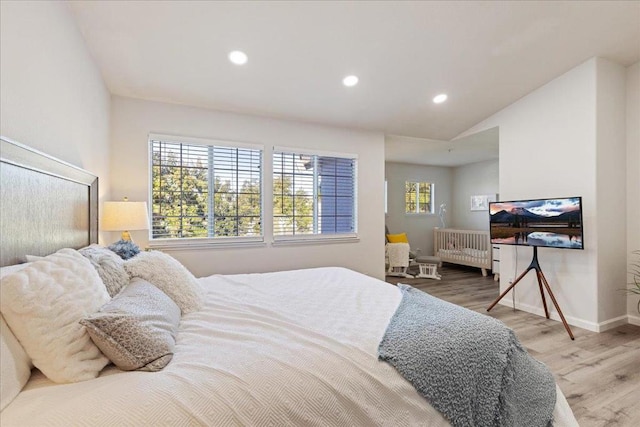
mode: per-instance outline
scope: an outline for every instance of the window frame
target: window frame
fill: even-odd
[[[221,147],[225,148],[258,150],[260,152],[259,173],[260,183],[259,187],[260,193],[260,234],[256,236],[225,236],[154,238],[153,234],[153,223],[149,230],[148,241],[149,247],[157,249],[193,249],[211,247],[265,246],[265,147],[261,144],[250,143],[226,140],[210,139],[150,133],[148,137],[147,151],[149,172],[148,177],[148,199],[149,219],[153,222],[153,142],[158,141],[170,143],[193,145],[208,147]],[[209,190],[213,177],[209,177],[208,192],[213,199],[213,194]],[[207,171],[212,166],[208,163]]]
[[[435,183],[426,181],[418,180],[406,180],[404,187],[404,211],[405,215],[435,215]],[[429,210],[424,212],[420,212],[420,193],[419,188],[426,183],[429,187]],[[408,184],[414,184],[416,187],[416,201],[415,210],[411,211],[407,211],[407,190]]]
[[[358,232],[358,155],[350,153],[321,151],[298,148],[274,146],[271,155],[271,176],[270,180],[272,185],[271,192],[269,195],[272,206],[269,213],[273,245],[330,243],[347,242],[359,241]],[[281,234],[276,234],[274,227],[275,218],[274,207],[275,193],[275,181],[276,173],[273,167],[275,162],[277,153],[281,153],[296,156],[308,156],[327,157],[352,160],[353,164],[352,182],[353,188],[353,195],[352,218],[353,232],[331,233]],[[314,231],[317,226],[318,211],[317,204],[318,195],[314,189],[313,199],[314,203],[313,210],[314,213],[313,224]]]

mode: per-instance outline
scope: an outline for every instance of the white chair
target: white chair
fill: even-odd
[[[410,248],[408,243],[386,243],[385,250],[386,261],[388,266],[386,275],[397,277],[412,278],[415,277],[406,272],[410,265],[410,256],[409,258]]]

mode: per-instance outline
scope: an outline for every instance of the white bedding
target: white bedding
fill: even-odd
[[[377,359],[378,344],[402,296],[396,287],[340,267],[248,275],[216,276],[200,279],[206,290],[205,309],[183,316],[172,362],[161,372],[122,372],[109,366],[98,379],[73,384],[55,385],[39,374],[34,374],[24,390],[0,415],[1,426],[70,425],[78,426],[123,425],[275,425],[335,426],[352,425],[422,425],[437,426],[449,424],[391,366]],[[559,390],[555,416],[556,425],[578,425],[564,397]]]

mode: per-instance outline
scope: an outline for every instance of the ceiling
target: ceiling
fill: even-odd
[[[389,136],[385,137],[385,160],[393,162],[432,165],[437,166],[454,167],[478,162],[498,159],[499,129],[495,127],[451,141],[435,140],[409,137]]]
[[[344,127],[385,132],[389,140],[416,145],[448,141],[506,106],[591,57],[600,56],[627,66],[640,60],[640,2],[592,1],[487,2],[307,1],[219,2],[201,1],[73,1],[68,4],[110,91],[116,95]],[[229,51],[242,49],[250,59],[243,67],[228,62]],[[355,87],[342,86],[343,76],[355,73],[361,82]],[[450,98],[438,106],[430,100],[443,91]]]

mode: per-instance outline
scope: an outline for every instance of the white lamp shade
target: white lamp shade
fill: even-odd
[[[102,230],[108,231],[149,230],[149,224],[147,202],[138,202],[122,201],[120,202],[105,202],[102,223]]]

